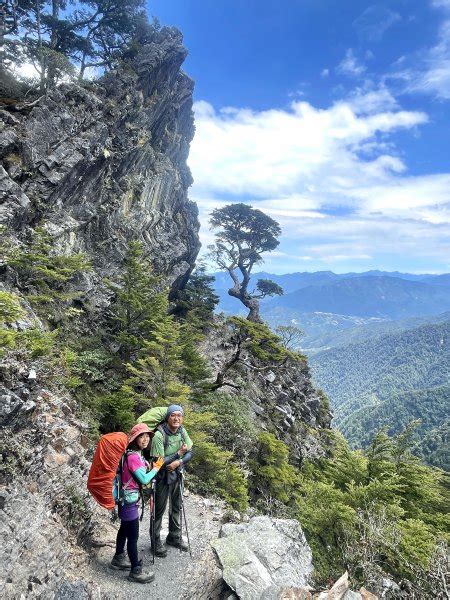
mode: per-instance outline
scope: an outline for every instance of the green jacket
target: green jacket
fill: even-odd
[[[163,425],[167,438],[166,448],[164,450],[164,438],[162,433],[158,430],[155,433],[152,440],[151,449],[151,455],[164,457],[176,454],[183,444],[183,437],[189,451],[194,446],[185,428],[182,435],[179,429],[174,435]]]

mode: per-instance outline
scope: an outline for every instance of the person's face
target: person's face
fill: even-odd
[[[174,430],[181,426],[183,422],[183,416],[181,412],[177,411],[173,413],[168,417],[168,423],[170,428]]]
[[[137,447],[141,450],[145,449],[148,445],[150,441],[150,435],[147,433],[143,433],[136,438],[136,443]]]

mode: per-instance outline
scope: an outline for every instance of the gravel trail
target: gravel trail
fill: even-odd
[[[139,555],[143,560],[144,568],[155,572],[155,580],[147,584],[132,583],[127,579],[128,571],[115,571],[108,567],[114,553],[114,543],[119,523],[105,525],[97,539],[98,544],[104,544],[94,550],[82,576],[93,584],[98,591],[100,600],[139,599],[166,600],[180,600],[209,598],[211,594],[210,590],[220,585],[221,575],[213,552],[210,546],[210,541],[218,537],[223,511],[221,504],[197,496],[186,491],[184,500],[192,552],[192,559],[188,552],[181,552],[175,548],[168,546],[168,554],[166,558],[155,557],[155,564],[152,565],[149,531],[149,513],[147,509],[140,525],[140,534],[138,543]],[[167,532],[167,514],[166,512],[161,537],[164,541]]]

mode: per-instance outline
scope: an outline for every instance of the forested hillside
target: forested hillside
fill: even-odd
[[[418,437],[428,436],[437,427],[442,425],[449,407],[450,353],[450,320],[440,324],[426,325],[399,333],[385,335],[357,344],[320,353],[310,359],[316,382],[326,391],[333,405],[336,425],[344,432],[355,446],[368,444],[375,433],[381,426],[387,426],[390,431],[396,432],[413,419],[421,419]],[[431,450],[428,440],[416,450],[425,457]],[[443,457],[431,462],[443,467]],[[433,452],[440,456],[440,450],[436,447]]]
[[[387,399],[374,406],[363,407],[350,415],[341,422],[340,429],[351,442],[354,447],[367,447],[378,430],[385,427],[390,435],[399,433],[412,421],[416,421],[412,436],[414,443],[414,453],[421,457],[430,464],[449,471],[450,467],[450,451],[448,434],[449,426],[450,385],[445,385],[429,389],[399,393],[394,393]]]

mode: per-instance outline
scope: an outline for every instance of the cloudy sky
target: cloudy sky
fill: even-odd
[[[329,270],[340,272],[376,269],[416,272],[450,272],[450,0],[392,0],[375,3],[357,0],[151,0],[148,10],[163,23],[181,28],[189,54],[184,69],[196,81],[195,100],[196,134],[188,160],[195,180],[189,196],[199,205],[204,247],[213,239],[208,227],[208,212],[231,202],[246,202],[272,216],[283,227],[280,247],[268,257],[263,269],[274,272]]]

